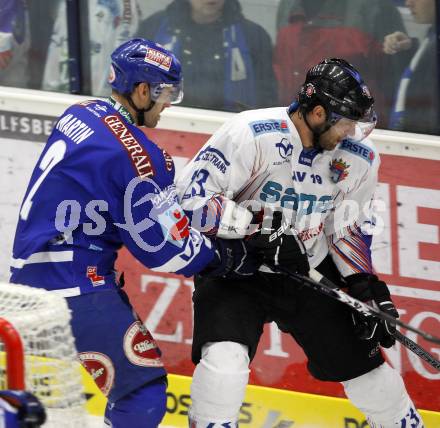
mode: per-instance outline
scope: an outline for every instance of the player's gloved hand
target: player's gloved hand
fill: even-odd
[[[16,427],[37,428],[42,426],[46,420],[46,413],[44,408],[39,399],[29,392],[25,391],[11,390],[0,391],[0,427]]]
[[[239,278],[253,275],[258,269],[262,263],[261,257],[249,253],[247,247],[242,239],[226,239],[216,238],[211,241],[215,250],[215,258],[204,270],[200,272],[200,275],[208,277],[232,277]]]
[[[348,288],[348,294],[361,301],[377,307],[382,311],[396,318],[400,317],[391,299],[389,290],[385,282],[379,280],[376,275],[365,273],[357,273],[349,276],[345,278]],[[377,340],[381,346],[388,348],[394,345],[395,341],[394,334],[396,330],[396,324],[386,321],[373,316],[365,316],[354,310],[352,316],[355,330],[359,337],[366,340]]]
[[[257,256],[262,257],[263,263],[270,267],[279,267],[284,268],[293,273],[299,273],[307,276],[310,269],[307,255],[304,246],[300,240],[292,230],[288,221],[282,217],[282,212],[276,211],[266,215],[262,220],[259,229],[247,239],[247,246],[250,251]]]

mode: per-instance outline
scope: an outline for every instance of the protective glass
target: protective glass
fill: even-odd
[[[183,81],[177,84],[160,83],[154,84],[150,84],[150,92],[152,101],[159,103],[166,104],[177,104],[181,102],[183,98]]]
[[[360,142],[368,136],[372,132],[376,125],[377,121],[377,116],[373,109],[364,116],[364,117],[358,120],[353,120],[342,116],[336,113],[332,112],[331,115],[330,122],[335,129],[339,134],[345,135],[345,139],[355,143]]]

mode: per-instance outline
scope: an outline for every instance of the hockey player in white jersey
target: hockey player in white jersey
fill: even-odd
[[[286,107],[246,111],[236,115],[216,132],[183,171],[177,183],[181,205],[192,218],[192,225],[206,234],[235,239],[251,233],[255,217],[251,212],[281,210],[285,219],[289,218],[307,253],[309,263],[292,235],[281,235],[278,240],[290,241],[290,247],[284,243],[282,252],[276,251],[267,234],[249,238],[267,265],[284,267],[294,272],[308,272],[309,264],[358,299],[375,304],[393,316],[399,317],[387,287],[373,272],[370,249],[374,219],[370,210],[378,176],[379,155],[368,135],[376,125],[372,96],[357,70],[343,59],[327,59],[310,69],[294,103]],[[196,365],[191,390],[190,426],[200,428],[237,427],[240,408],[248,381],[249,363],[254,356],[265,322],[275,321],[281,330],[290,334],[305,351],[310,373],[319,380],[341,382],[350,401],[365,414],[371,427],[392,428],[423,427],[423,422],[407,392],[400,374],[384,360],[380,347],[391,347],[394,343],[394,325],[371,317],[360,317],[345,306],[291,280],[276,272],[267,269],[244,279],[196,276],[194,298],[194,335],[192,357]]]

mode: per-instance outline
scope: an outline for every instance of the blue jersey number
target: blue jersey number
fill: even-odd
[[[60,162],[63,158],[65,154],[66,150],[66,143],[62,140],[58,140],[54,142],[44,155],[40,161],[39,168],[43,171],[31,188],[27,196],[22,205],[20,212],[20,216],[21,220],[27,220],[30,210],[32,206],[32,199],[46,177],[56,164]]]

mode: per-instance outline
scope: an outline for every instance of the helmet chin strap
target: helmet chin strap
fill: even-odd
[[[147,108],[138,108],[133,101],[130,94],[126,98],[130,106],[135,110],[136,114],[136,124],[139,126],[143,126],[145,122],[144,113],[148,112],[149,111],[154,107],[155,103],[154,101],[150,101],[150,102]]]

